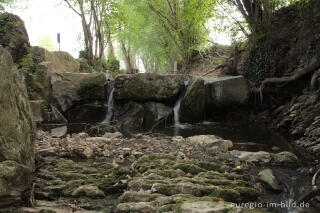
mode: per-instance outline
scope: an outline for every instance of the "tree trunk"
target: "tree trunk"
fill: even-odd
[[[133,73],[133,70],[130,57],[130,51],[129,47],[128,50],[127,50],[123,41],[123,40],[120,39],[120,44],[123,55],[124,55],[125,65],[128,73],[131,74]]]
[[[113,44],[111,40],[109,40],[108,43],[108,54],[110,55],[114,55],[112,56],[116,55],[114,53],[114,49]]]

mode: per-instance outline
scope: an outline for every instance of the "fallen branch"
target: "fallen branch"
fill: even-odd
[[[262,82],[259,89],[261,103],[263,103],[263,91],[266,85],[266,84],[273,83],[288,83],[296,80],[305,75],[313,72],[320,67],[320,58],[316,57],[315,57],[313,58],[312,58],[311,62],[305,69],[299,70],[294,74],[292,76],[275,78],[268,78],[263,81]],[[258,90],[253,90],[256,91]]]
[[[210,70],[201,76],[202,77],[207,75],[213,72],[222,67],[224,66],[222,65],[218,65],[218,66]]]

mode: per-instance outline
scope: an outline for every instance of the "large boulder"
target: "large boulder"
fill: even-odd
[[[35,126],[32,113],[28,101],[27,91],[22,77],[14,65],[10,53],[0,46],[0,114],[0,207],[3,206],[10,205],[14,202],[21,200],[22,193],[29,188],[32,180],[31,175],[34,168],[34,152]]]
[[[65,72],[73,73],[78,72],[80,66],[77,60],[74,59],[69,53],[63,52],[50,52],[40,47],[32,47],[30,51],[34,62],[34,68],[35,78],[27,79],[27,83],[29,87],[29,95],[32,100],[36,100],[43,99],[47,101],[48,103],[52,103],[52,77],[57,73],[67,73]]]
[[[139,74],[127,75],[118,75],[115,80],[115,87],[116,91],[115,95],[115,99],[120,100],[146,101],[160,101],[158,102],[174,101],[177,97],[184,86],[184,77],[180,75],[162,75],[151,73],[137,73]]]
[[[205,78],[206,98],[206,104],[207,108],[213,108],[211,109],[228,107],[237,106],[245,104],[249,97],[249,92],[248,87],[245,80],[242,76],[231,76],[227,77],[209,77]]]
[[[46,49],[36,46],[32,47],[30,52],[35,63],[38,64],[42,62],[51,62],[53,67],[49,70],[52,72],[62,73],[65,72],[79,72],[80,68],[80,63],[69,54],[69,53],[61,51],[55,51],[51,52],[46,50]]]
[[[29,39],[28,34],[23,21],[21,18],[13,14],[9,13],[4,13],[0,14],[0,44],[7,49],[10,53],[15,63],[19,63],[23,57],[27,54],[30,47]]]
[[[82,103],[86,103],[98,100],[105,100],[104,86],[106,82],[106,76],[102,73],[54,73],[51,77],[52,90],[52,94],[54,101],[63,112],[65,112],[73,106]]]
[[[29,95],[30,99],[34,100],[43,99],[47,101],[47,102],[51,102],[52,98],[52,92],[51,77],[54,72],[53,73],[54,68],[54,64],[51,62],[45,61],[47,62],[42,62],[37,65],[36,68],[36,78],[31,78],[29,82],[28,80],[27,83],[30,89],[29,90]]]
[[[183,122],[191,123],[200,121],[204,120],[205,116],[205,91],[204,80],[201,78],[197,77],[192,79],[183,98],[181,102],[179,115],[180,113],[180,121]]]

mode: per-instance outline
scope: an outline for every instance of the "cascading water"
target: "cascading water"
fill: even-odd
[[[174,107],[174,126],[176,127],[180,127],[181,125],[179,115],[180,107],[182,99],[183,96],[180,96]]]
[[[176,136],[180,135],[180,129],[183,129],[191,125],[187,124],[182,124],[180,121],[180,117],[179,113],[182,99],[183,99],[184,93],[184,91],[180,96],[176,103],[175,104],[173,111],[174,111],[174,135]],[[185,88],[187,88],[189,82],[187,81],[184,82]]]
[[[113,94],[114,96],[114,91],[115,89],[113,88],[109,95],[108,100],[108,104],[107,102],[108,109],[106,117],[101,123],[104,124],[106,124],[110,122],[113,115],[114,101]]]

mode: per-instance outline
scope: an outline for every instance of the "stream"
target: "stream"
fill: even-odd
[[[277,153],[283,151],[289,151],[295,153],[301,160],[300,164],[296,167],[270,167],[258,166],[251,169],[250,174],[257,175],[262,170],[268,168],[272,169],[277,178],[283,186],[283,191],[279,192],[264,189],[259,201],[265,205],[275,205],[278,207],[271,208],[276,212],[283,213],[320,212],[320,207],[315,207],[303,208],[303,211],[297,209],[292,207],[299,198],[311,190],[311,182],[313,173],[309,173],[309,169],[313,167],[318,162],[311,162],[304,159],[302,155],[292,148],[286,139],[279,134],[266,128],[248,125],[227,125],[215,122],[208,121],[192,125],[190,124],[177,124],[164,128],[155,131],[159,133],[171,136],[179,136],[188,137],[196,135],[205,135],[212,134],[232,141],[234,145],[231,149],[238,150],[255,152],[262,151]]]
[[[169,136],[182,136],[184,138],[197,135],[215,135],[227,140],[231,140],[233,144],[232,150],[250,151],[253,152],[264,151],[272,153],[278,153],[284,151],[289,151],[294,153],[299,157],[300,161],[299,165],[295,167],[279,167],[255,166],[248,172],[255,177],[261,170],[268,168],[272,169],[277,179],[282,185],[283,191],[272,191],[264,188],[262,193],[256,204],[268,205],[272,206],[271,211],[281,213],[320,212],[320,208],[314,206],[301,209],[291,207],[295,205],[295,201],[299,200],[301,196],[312,190],[311,184],[312,176],[315,171],[308,171],[318,163],[307,159],[293,148],[285,138],[276,132],[262,126],[247,125],[232,123],[226,124],[210,121],[206,121],[195,124],[190,124],[180,123],[179,114],[181,100],[181,96],[177,101],[173,109],[174,113],[174,123],[170,126],[163,128],[155,129],[153,133]],[[108,109],[105,119],[99,124],[108,124],[112,120],[114,103],[113,95],[114,91],[113,89],[108,98]],[[78,132],[83,131],[83,126],[74,125],[74,127],[68,126],[69,132]]]

